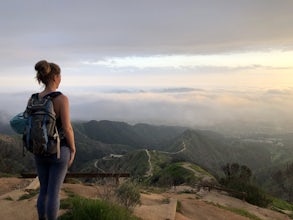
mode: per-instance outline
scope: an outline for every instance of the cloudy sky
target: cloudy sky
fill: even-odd
[[[284,122],[293,122],[292,110],[293,86],[293,12],[293,1],[288,0],[146,0],[49,0],[12,0],[0,2],[1,49],[0,54],[0,110],[2,114],[10,115],[21,111],[31,93],[43,89],[35,80],[34,64],[42,59],[59,64],[62,70],[62,82],[59,89],[67,95],[71,102],[71,114],[73,119],[96,120],[106,119],[125,121],[130,123],[147,122],[159,124],[206,125],[236,120],[247,121],[271,122],[278,126]]]

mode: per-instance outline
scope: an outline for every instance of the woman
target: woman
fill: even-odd
[[[59,193],[66,174],[67,170],[72,164],[75,156],[76,148],[75,149],[74,135],[70,120],[69,103],[67,96],[61,94],[53,98],[53,103],[56,116],[56,122],[59,132],[64,134],[60,144],[60,158],[55,154],[47,156],[35,155],[35,159],[38,177],[40,182],[40,190],[37,202],[37,207],[39,219],[44,219],[53,220],[57,219],[60,201],[59,197]],[[39,83],[44,85],[44,90],[38,94],[38,98],[40,99],[49,94],[57,90],[61,81],[61,71],[59,66],[53,63],[50,63],[44,60],[42,60],[35,64],[36,78]]]

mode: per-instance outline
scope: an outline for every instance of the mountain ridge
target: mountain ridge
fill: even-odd
[[[289,134],[274,138],[261,136],[249,138],[232,138],[210,130],[202,130],[176,126],[159,126],[143,124],[130,125],[124,122],[106,121],[108,120],[98,121],[93,120],[88,122],[74,122],[73,126],[75,133],[77,152],[75,162],[70,171],[98,171],[94,166],[96,161],[110,155],[129,155],[122,163],[122,158],[113,158],[113,164],[107,164],[106,167],[120,167],[122,171],[132,172],[136,175],[145,175],[147,171],[148,158],[144,150],[151,152],[154,157],[161,158],[166,158],[154,166],[154,170],[160,167],[163,169],[166,163],[182,161],[190,162],[199,166],[211,173],[212,175],[221,176],[222,172],[222,166],[227,164],[236,162],[249,167],[255,175],[255,180],[260,184],[267,181],[271,181],[271,175],[286,164],[291,162],[293,157],[292,137]],[[23,159],[22,154],[22,143],[19,135],[6,135],[5,137],[13,138],[6,141],[5,138],[0,139],[1,163],[0,172],[6,172],[19,173],[25,170],[33,170],[31,154],[27,153]],[[276,187],[274,183],[269,186]],[[134,170],[140,165],[140,169]],[[141,152],[141,156],[136,152]]]

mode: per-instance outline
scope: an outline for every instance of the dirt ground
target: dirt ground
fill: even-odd
[[[201,190],[195,193],[182,193],[188,190],[185,188],[176,187],[176,190],[172,189],[168,192],[158,194],[146,192],[142,192],[141,197],[142,205],[138,206],[134,209],[134,214],[144,220],[230,220],[246,220],[250,218],[241,216],[225,209],[219,207],[218,205],[245,210],[263,220],[287,220],[291,219],[287,215],[267,209],[260,208],[249,204],[244,201],[230,197],[221,192],[215,191],[209,191]],[[37,196],[29,199],[18,200],[19,196],[26,194],[25,188],[34,180],[30,179],[22,179],[21,178],[0,178],[0,219],[11,220],[21,219],[24,220],[37,220],[36,204]],[[106,189],[97,185],[89,185],[64,183],[61,193],[61,198],[67,197],[65,191],[71,191],[87,198],[100,198],[104,194]],[[178,211],[176,213],[176,206]],[[61,209],[60,214],[63,213]]]

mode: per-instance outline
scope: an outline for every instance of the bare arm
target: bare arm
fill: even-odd
[[[68,166],[69,167],[71,166],[75,157],[76,150],[74,138],[74,134],[70,119],[69,102],[67,96],[63,95],[59,98],[61,99],[60,105],[61,103],[60,110],[60,115],[62,124],[62,128],[63,128],[66,140],[70,148],[71,152],[70,158]]]

